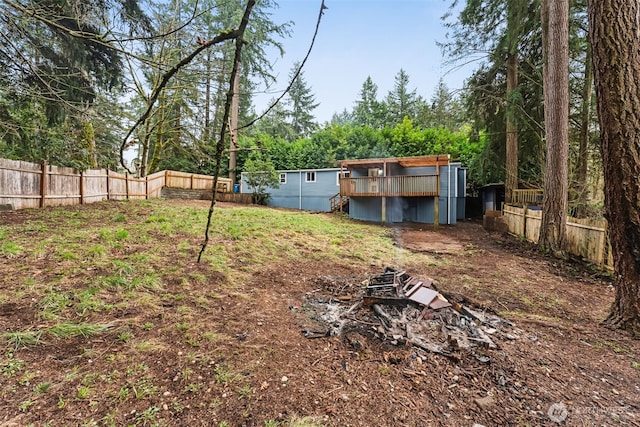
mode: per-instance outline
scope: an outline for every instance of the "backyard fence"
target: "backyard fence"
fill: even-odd
[[[5,159],[0,159],[0,205],[10,205],[12,209],[19,209],[91,203],[107,200],[119,200],[160,198],[162,187],[171,187],[187,189],[212,190],[214,177],[210,176],[165,170],[142,178],[137,178],[128,174],[122,174],[106,169],[92,169],[81,171],[72,168],[50,165],[45,162],[39,164]],[[232,188],[231,180],[227,178],[218,178],[218,192],[231,192]]]
[[[582,219],[569,217],[566,224],[567,250],[571,254],[579,256],[603,268],[613,269],[613,261],[607,237],[607,220]],[[542,218],[542,212],[540,208],[532,209],[526,207],[522,208],[505,205],[503,212],[510,233],[523,237],[530,242],[537,243],[539,237]]]

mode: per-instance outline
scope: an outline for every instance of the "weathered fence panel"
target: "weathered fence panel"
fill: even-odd
[[[26,162],[4,159],[0,159],[0,204],[10,204],[15,209],[35,208],[40,206],[42,182],[42,165]]]
[[[4,159],[0,159],[0,205],[10,205],[14,209],[18,209],[90,203],[106,200],[118,200],[160,198],[162,187],[169,187],[199,190],[212,190],[214,177],[203,175],[172,171],[163,171],[152,174],[143,179],[105,169],[93,169],[81,171],[72,168],[47,165],[45,161],[40,164]],[[218,194],[232,194],[233,187],[231,179],[218,177]],[[226,197],[231,200],[249,200],[239,194]]]
[[[525,231],[524,235],[527,240],[534,243],[537,243],[539,238],[540,230],[542,219],[542,211],[538,209],[538,210],[524,208],[525,214]]]
[[[569,217],[566,225],[567,251],[602,267],[613,268],[613,263],[610,246],[607,240],[607,224],[606,220],[581,219]],[[503,213],[510,233],[521,236],[534,243],[538,243],[542,218],[542,211],[538,209],[521,208],[505,205]]]
[[[111,200],[126,200],[127,198],[128,188],[127,175],[123,175],[112,171],[108,171],[108,198]]]
[[[203,190],[208,189],[212,189],[214,177],[206,175],[188,173],[173,171],[166,171],[166,187],[189,189],[198,189]],[[218,179],[218,191],[225,192],[232,192],[232,180],[228,178],[220,177]]]
[[[147,188],[148,198],[161,198],[161,191],[164,186],[166,186],[166,171],[161,171],[147,176]]]
[[[505,205],[504,208],[504,215],[508,226],[509,232],[515,234],[519,236],[525,236],[525,223],[526,219],[525,216],[526,210],[521,208]]]
[[[82,175],[82,191],[81,189],[82,198],[81,203],[92,203],[107,200],[108,198],[108,190],[107,175],[108,171],[105,169],[91,169],[83,172]]]
[[[80,173],[75,169],[67,167],[62,167],[51,165],[47,165],[45,169],[46,179],[46,189],[43,193],[44,201],[44,206],[58,206],[79,204],[81,199],[80,190]]]
[[[606,236],[607,224],[606,220],[594,220],[573,218],[569,217],[567,223],[567,236],[568,252],[576,254],[598,265],[604,266],[607,256],[607,241]]]

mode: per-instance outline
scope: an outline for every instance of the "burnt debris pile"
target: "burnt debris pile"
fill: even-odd
[[[405,272],[387,266],[381,274],[374,275],[361,283],[340,282],[338,278],[325,276],[322,281],[333,295],[321,296],[321,288],[307,296],[303,304],[290,307],[297,312],[304,335],[309,338],[318,338],[341,334],[345,331],[356,329],[365,332],[393,345],[409,345],[454,359],[460,358],[463,353],[470,353],[483,364],[491,361],[490,350],[498,349],[501,341],[519,339],[523,332],[515,327],[513,323],[489,311],[451,300],[439,292],[432,280],[413,277]]]

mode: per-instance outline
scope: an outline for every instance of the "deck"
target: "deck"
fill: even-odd
[[[417,176],[391,176],[342,178],[340,180],[340,195],[350,197],[435,197],[439,195],[439,175],[419,175]]]

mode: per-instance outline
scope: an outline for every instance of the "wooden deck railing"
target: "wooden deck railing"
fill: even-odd
[[[330,212],[334,212],[340,209],[345,206],[348,202],[350,197],[346,196],[341,196],[339,192],[330,198]]]
[[[519,190],[513,190],[513,197],[512,204],[517,205],[521,205],[525,206],[530,205],[541,205],[543,198],[543,189],[521,189]]]
[[[395,196],[410,197],[421,197],[430,196],[434,197],[439,195],[439,175],[421,175],[417,176],[401,176],[379,177],[362,177],[340,178],[340,192],[343,196],[370,197],[391,197]]]

